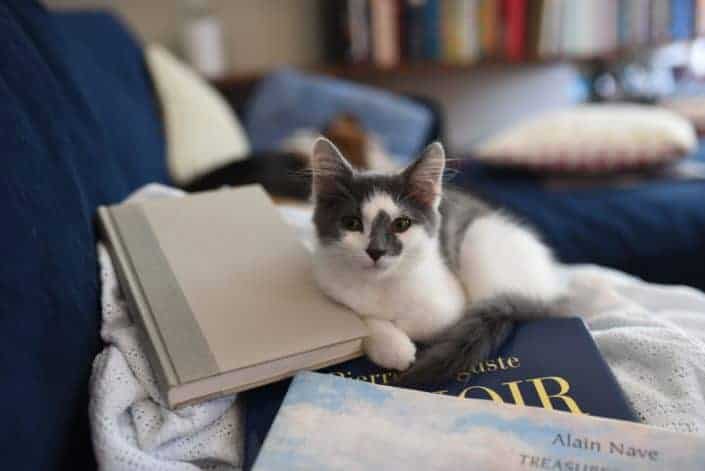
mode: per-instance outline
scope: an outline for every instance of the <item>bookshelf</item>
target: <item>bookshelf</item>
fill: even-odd
[[[417,77],[453,75],[467,73],[482,67],[516,67],[542,65],[551,65],[561,63],[572,63],[586,66],[609,63],[652,49],[672,44],[689,42],[698,38],[694,37],[688,40],[675,41],[669,40],[663,40],[652,43],[619,48],[614,50],[597,54],[569,55],[558,55],[550,57],[530,58],[519,60],[510,60],[504,57],[490,57],[479,59],[470,63],[448,63],[440,61],[429,60],[406,61],[390,66],[381,66],[371,62],[321,64],[299,67],[305,71],[338,78],[356,81],[368,81],[376,79],[399,77]],[[247,86],[254,83],[267,74],[271,70],[261,70],[244,73],[234,72],[212,81],[217,88],[222,89]]]
[[[705,33],[705,1],[683,0],[363,0],[323,0],[321,4],[321,26],[324,63],[302,67],[305,71],[363,82],[389,78],[455,75],[469,72],[479,67],[541,65],[568,62],[584,65],[602,65],[645,50],[679,41],[687,41]],[[268,71],[244,74],[235,73],[214,82],[220,88],[246,85],[255,81]]]

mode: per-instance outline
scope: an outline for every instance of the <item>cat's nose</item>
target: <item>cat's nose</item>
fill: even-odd
[[[371,259],[375,262],[384,255],[386,254],[386,250],[380,249],[369,248],[365,251]]]

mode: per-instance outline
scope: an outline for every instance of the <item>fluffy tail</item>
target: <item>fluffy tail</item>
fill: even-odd
[[[534,320],[549,317],[556,317],[559,313],[556,305],[543,302],[519,295],[504,295],[488,300],[470,308],[464,317],[455,324],[434,338],[412,366],[397,379],[396,384],[408,387],[428,385],[445,382],[464,371],[468,371],[480,362],[486,359],[504,343],[511,333],[516,322]]]

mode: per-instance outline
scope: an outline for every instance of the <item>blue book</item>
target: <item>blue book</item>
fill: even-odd
[[[488,360],[463,373],[447,384],[438,384],[422,389],[427,392],[470,399],[488,399],[498,403],[525,405],[630,421],[637,420],[615,378],[599,352],[583,321],[577,318],[543,320],[519,324],[502,348]],[[244,470],[250,469],[275,418],[292,380],[286,380],[241,393],[245,409]],[[394,371],[382,370],[363,357],[319,371],[340,377],[359,380],[382,385],[390,384],[396,375]]]
[[[423,58],[429,60],[437,60],[441,58],[442,41],[441,34],[441,15],[440,0],[424,0],[423,13]]]
[[[674,39],[689,39],[693,37],[694,31],[694,21],[695,11],[694,0],[670,0],[670,7],[671,29],[671,37]]]
[[[404,20],[405,24],[405,46],[407,57],[411,61],[423,59],[425,55],[424,48],[424,39],[425,7],[424,3],[417,0],[406,0],[403,7]]]
[[[295,378],[254,467],[255,471],[352,470],[366,471],[387,470],[425,471],[430,470],[451,471],[469,469],[488,471],[503,471],[535,469],[573,471],[580,470],[661,470],[700,471],[705,469],[705,438],[699,435],[678,433],[638,424],[524,407],[495,404],[477,400],[465,400],[388,387],[318,373],[302,373]]]

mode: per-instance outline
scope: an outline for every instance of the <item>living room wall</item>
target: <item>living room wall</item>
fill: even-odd
[[[470,71],[417,76],[390,76],[371,79],[369,83],[397,91],[413,92],[433,97],[445,106],[447,120],[447,146],[456,153],[466,152],[479,139],[507,126],[536,111],[563,106],[575,100],[577,70],[569,65],[533,66],[481,67]],[[324,55],[324,46],[320,15],[320,0],[210,0],[209,4],[224,26],[229,66],[233,72],[246,74],[270,69],[283,65],[305,66],[320,63]],[[116,10],[143,40],[160,42],[172,46],[178,46],[178,33],[181,22],[180,0],[44,0],[50,8],[103,8]]]

